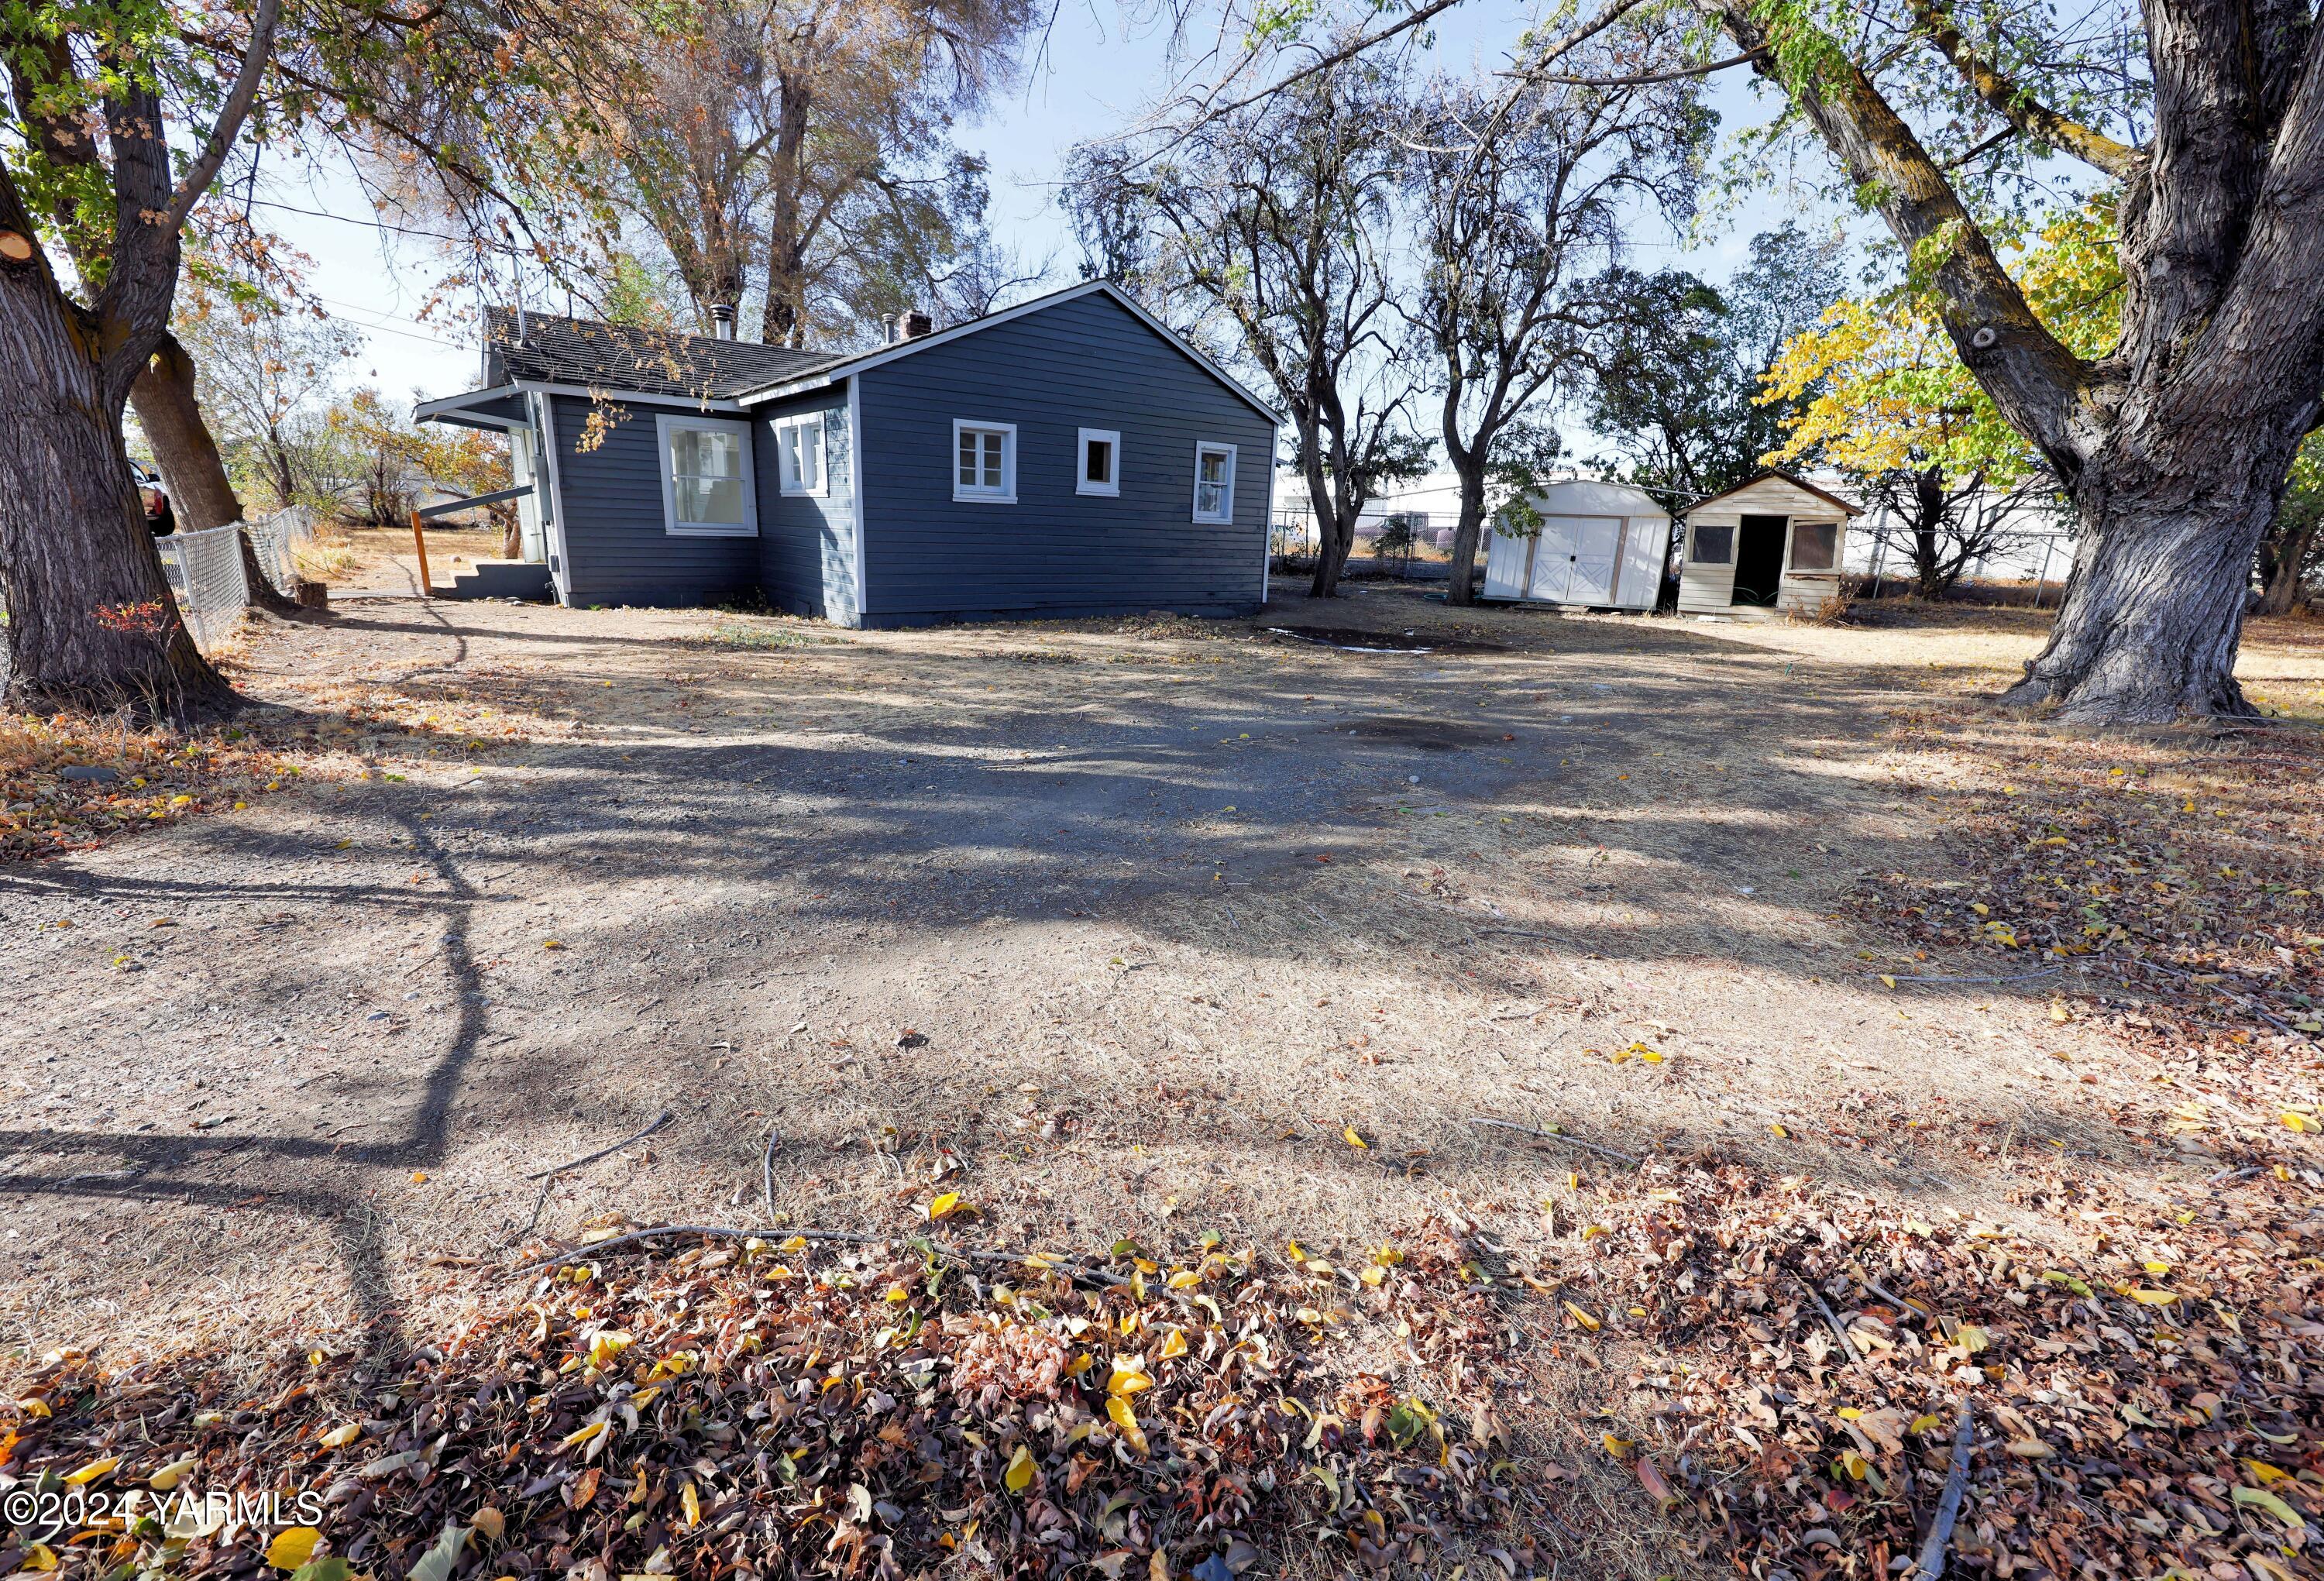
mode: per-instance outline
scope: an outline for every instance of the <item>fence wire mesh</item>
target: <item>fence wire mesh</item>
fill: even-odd
[[[162,565],[183,620],[198,647],[210,648],[230,631],[239,612],[252,601],[239,544],[240,523],[197,532],[173,534],[157,540]]]
[[[304,507],[291,507],[244,524],[263,574],[277,591],[288,595],[294,591],[299,574],[294,554],[295,547],[313,540],[312,516]]]

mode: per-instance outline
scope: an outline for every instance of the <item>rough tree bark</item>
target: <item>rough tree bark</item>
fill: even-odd
[[[1461,607],[1473,604],[1475,597],[1475,566],[1485,516],[1485,473],[1480,457],[1475,465],[1463,465],[1459,458],[1454,459],[1459,479],[1459,507],[1451,554],[1448,602]]]
[[[24,710],[121,706],[180,717],[233,704],[235,694],[197,650],[179,615],[131,481],[121,425],[131,388],[167,331],[180,266],[182,226],[240,138],[272,53],[281,0],[259,0],[241,63],[210,125],[180,170],[163,131],[170,123],[161,95],[130,59],[113,61],[101,108],[114,209],[102,284],[85,306],[66,297],[8,165],[0,162],[0,594],[8,611],[9,666],[0,703]],[[28,56],[5,60],[21,104],[29,63],[59,72],[73,69],[69,55],[54,55],[45,66]]]
[[[2264,540],[2260,556],[2261,593],[2253,609],[2255,614],[2274,616],[2289,613],[2298,602],[2307,562],[2319,527],[2324,524],[2312,519],[2279,527]]]
[[[197,370],[191,357],[173,334],[164,334],[152,357],[131,386],[130,400],[153,455],[181,531],[198,531],[244,521],[244,514],[197,399]],[[246,531],[236,536],[253,602],[278,615],[295,613],[300,606],[276,588],[263,571]]]
[[[108,390],[92,317],[64,299],[39,249],[20,259],[8,239],[33,234],[13,186],[0,172],[0,363],[13,371],[0,388],[0,597],[7,610],[8,669],[0,703],[24,712],[128,706],[145,715],[182,716],[227,702],[232,694],[195,647],[179,619],[131,477],[119,418],[124,391]]]
[[[2324,405],[2324,278],[2313,241],[2324,221],[2324,27],[2309,26],[2303,7],[2218,0],[2151,0],[2144,8],[2154,92],[2152,142],[2134,149],[2062,116],[1978,57],[1937,0],[1915,0],[1924,33],[1983,102],[2022,133],[2089,163],[2123,185],[2124,338],[2110,356],[2086,363],[2054,338],[2034,314],[1939,165],[1868,77],[1802,13],[1751,0],[1697,0],[1778,80],[1899,239],[1931,259],[1944,326],[1964,362],[2013,426],[2041,450],[2074,501],[2087,537],[2047,646],[2003,700],[2083,723],[2156,722],[2181,716],[2252,713],[2232,675],[2255,548],[2282,497],[2294,449]]]

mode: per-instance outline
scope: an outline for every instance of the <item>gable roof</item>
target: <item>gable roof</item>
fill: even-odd
[[[1840,510],[1850,518],[1862,513],[1861,508],[1794,473],[1782,469],[1771,468],[1763,470],[1739,483],[1689,504],[1683,514],[1690,513],[1704,506],[1730,497],[1764,482],[1780,481],[1818,498]]]
[[[1095,294],[1110,299],[1268,419],[1279,426],[1286,419],[1118,287],[1102,280],[1075,285],[930,334],[853,354],[832,358],[820,366],[772,379],[759,386],[736,392],[745,406],[807,390],[945,345],[1002,324]]]
[[[493,306],[485,311],[486,384],[495,387],[517,381],[607,387],[642,393],[723,400],[772,381],[799,377],[840,360],[834,354],[655,329],[627,326],[526,311],[520,338],[517,309]]]

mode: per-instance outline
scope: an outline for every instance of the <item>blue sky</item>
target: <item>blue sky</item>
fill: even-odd
[[[1110,135],[1129,125],[1178,83],[1189,65],[1164,24],[1139,22],[1103,0],[1083,0],[1060,9],[1042,51],[1012,88],[996,97],[980,119],[957,130],[960,142],[990,161],[993,234],[1028,267],[1051,261],[1059,284],[1070,281],[1077,254],[1069,228],[1056,204],[1056,180],[1066,152],[1075,142]],[[392,397],[448,393],[474,383],[477,355],[467,333],[420,318],[440,262],[429,244],[382,234],[370,224],[371,208],[349,179],[279,183],[265,217],[318,262],[310,285],[327,310],[366,336],[367,345],[351,372]],[[1638,265],[1687,267],[1713,279],[1724,279],[1742,255],[1751,234],[1801,212],[1781,191],[1760,192],[1694,244],[1650,220],[1633,240]],[[1448,71],[1489,71],[1504,65],[1533,8],[1502,0],[1474,0],[1443,15],[1428,51],[1428,64]],[[1734,70],[1713,85],[1713,102],[1729,129],[1768,113],[1742,72]]]

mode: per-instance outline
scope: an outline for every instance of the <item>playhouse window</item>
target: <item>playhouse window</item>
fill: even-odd
[[[1692,560],[1698,564],[1728,565],[1733,562],[1735,528],[1732,524],[1698,526],[1694,530]]]
[[[1798,522],[1793,526],[1791,565],[1794,571],[1829,571],[1835,567],[1838,531],[1838,524]]]

